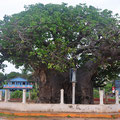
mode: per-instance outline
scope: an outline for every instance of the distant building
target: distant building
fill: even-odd
[[[115,80],[115,90],[118,90],[119,92],[119,96],[120,94],[120,80]]]
[[[24,89],[28,90],[32,89],[33,85],[25,79],[20,77],[16,77],[18,78],[10,79],[8,82],[7,80],[7,84],[4,84],[3,88],[5,89],[14,90],[12,91],[16,90],[20,90]]]

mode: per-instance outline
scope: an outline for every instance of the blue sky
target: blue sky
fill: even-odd
[[[86,3],[88,5],[92,5],[98,8],[104,9],[108,9],[113,11],[115,13],[119,13],[120,15],[120,0],[1,0],[0,3],[0,19],[3,19],[3,16],[6,15],[4,14],[11,15],[15,13],[19,13],[19,12],[24,10],[24,5],[28,5],[38,3],[44,3],[42,4],[52,3],[59,4],[63,2],[68,3],[70,5],[75,5],[81,3]],[[7,63],[9,62],[4,62],[9,66],[5,69],[5,73],[10,73],[12,71],[16,71],[20,72],[20,70],[19,69],[15,69],[14,65]]]

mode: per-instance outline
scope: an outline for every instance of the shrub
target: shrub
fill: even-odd
[[[38,96],[37,98],[37,90],[36,89],[32,89],[31,94],[31,99],[33,100],[37,100]]]
[[[98,89],[94,89],[93,93],[94,91],[94,98],[99,98],[99,90]]]
[[[22,98],[22,94],[23,92],[18,90],[11,93],[11,98]]]

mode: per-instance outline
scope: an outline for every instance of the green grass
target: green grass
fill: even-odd
[[[8,114],[0,113],[0,117],[5,117],[10,118],[8,117],[15,118],[20,118],[18,117],[22,118],[33,117],[33,118],[36,117],[34,118],[43,117],[48,117],[44,115],[36,116],[28,116],[30,115],[26,116],[17,116],[13,114],[9,115]]]
[[[71,118],[71,116],[69,115],[66,117]]]
[[[11,114],[11,115],[6,114],[2,113],[0,113],[0,116],[9,117],[18,117],[16,116]]]

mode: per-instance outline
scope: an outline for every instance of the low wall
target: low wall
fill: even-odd
[[[9,110],[19,111],[30,112],[80,112],[80,113],[84,112],[91,113],[91,112],[100,113],[100,112],[102,113],[115,112],[119,112],[120,110],[120,103],[119,105],[115,104],[99,105],[89,105],[77,104],[71,105],[73,104],[33,104],[29,103],[31,104],[25,103],[27,104],[21,103],[5,102],[0,102],[0,109]]]

